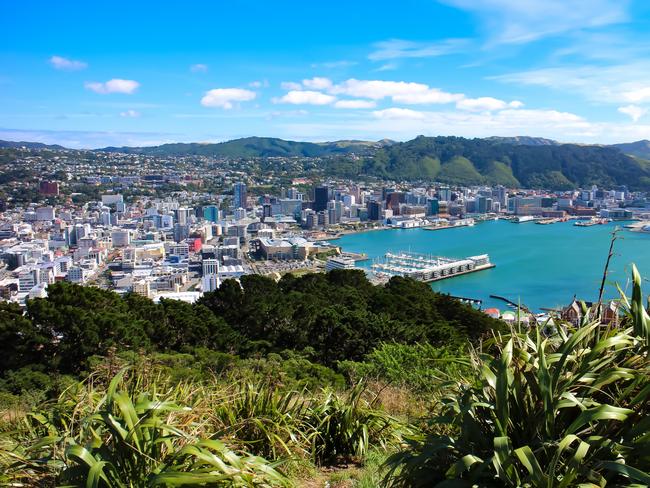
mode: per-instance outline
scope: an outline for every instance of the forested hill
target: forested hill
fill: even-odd
[[[623,153],[642,158],[646,159],[650,159],[650,141],[648,140],[635,141],[637,142],[615,144],[614,146],[621,150]]]
[[[319,143],[291,141],[276,138],[254,137],[248,137],[220,143],[177,143],[148,147],[106,147],[99,151],[130,153],[163,156],[179,156],[194,155],[216,157],[320,157],[353,153],[360,154],[366,154],[385,145],[386,141],[375,142],[359,141],[342,141]]]
[[[650,189],[650,162],[623,153],[624,149],[614,146],[563,144],[547,139],[528,137],[469,139],[458,137],[420,137],[401,143],[385,140],[376,142],[356,141],[341,141],[322,143],[288,141],[275,138],[252,137],[214,144],[188,143],[168,144],[150,147],[109,147],[101,150],[162,156],[177,156],[198,155],[214,157],[323,157],[325,173],[334,176],[356,177],[364,175],[401,180],[429,179],[452,184],[502,184],[509,187],[542,187],[552,189],[566,189],[596,185],[603,187],[626,185],[632,189]],[[362,158],[351,158],[352,153]]]
[[[457,137],[428,137],[420,136],[413,140],[380,149],[370,158],[366,159],[361,169],[364,173],[400,179],[429,179],[456,184],[501,184],[512,187],[541,187],[555,189],[566,189],[596,184],[603,187],[626,185],[633,189],[650,189],[650,162],[625,155],[618,148],[607,146],[595,146],[568,144],[556,144],[536,145],[505,143],[492,139],[468,139]]]

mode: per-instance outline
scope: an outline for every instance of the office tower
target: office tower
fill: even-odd
[[[233,205],[235,209],[240,208],[247,208],[247,187],[245,183],[239,182],[234,184],[233,195],[234,195],[233,200]]]
[[[315,187],[314,210],[317,212],[327,210],[327,206],[329,199],[329,188],[326,186]]]

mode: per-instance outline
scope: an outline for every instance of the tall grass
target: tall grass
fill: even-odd
[[[399,443],[403,426],[396,420],[372,405],[362,383],[348,392],[336,393],[330,390],[313,393],[302,391],[281,392],[267,383],[234,385],[216,380],[207,384],[184,383],[173,384],[154,372],[150,377],[126,368],[106,384],[102,377],[92,376],[84,385],[65,392],[58,401],[43,407],[42,412],[30,413],[3,434],[0,455],[0,471],[5,473],[2,481],[28,485],[54,486],[57,482],[73,486],[125,487],[146,486],[283,486],[289,483],[283,472],[300,462],[318,464],[344,459],[349,460],[365,456],[371,444],[385,445]]]
[[[557,328],[557,336],[545,337],[538,328],[495,337],[491,354],[477,354],[473,356],[478,377],[476,382],[458,389],[455,394],[444,399],[440,414],[431,419],[433,428],[429,434],[411,437],[407,448],[391,457],[387,484],[400,487],[411,487],[445,485],[454,480],[458,486],[506,486],[565,487],[586,484],[590,486],[650,484],[650,361],[648,355],[650,320],[644,307],[639,274],[634,267],[633,274],[634,288],[631,301],[623,298],[626,315],[620,328],[602,326],[597,316],[577,329]]]

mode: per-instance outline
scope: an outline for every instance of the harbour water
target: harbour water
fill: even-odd
[[[422,229],[391,230],[346,235],[336,242],[346,251],[366,253],[370,259],[382,256],[387,252],[404,250],[453,257],[460,257],[487,253],[497,267],[432,283],[433,290],[457,296],[482,299],[484,307],[506,308],[506,304],[499,300],[491,299],[489,295],[498,295],[523,304],[533,310],[563,306],[569,303],[575,294],[579,299],[590,301],[597,298],[612,231],[617,227],[616,223],[586,227],[575,227],[570,221],[548,225],[536,225],[532,223],[516,224],[501,220],[478,223],[474,226],[430,232]],[[613,298],[617,296],[615,282],[629,291],[630,264],[635,263],[643,276],[650,279],[650,234],[639,233],[621,230],[615,246],[605,291],[606,297]],[[373,261],[358,262],[359,266],[370,267]],[[646,281],[645,291],[650,291],[650,281]]]

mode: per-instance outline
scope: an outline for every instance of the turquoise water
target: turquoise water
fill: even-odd
[[[593,301],[597,298],[612,232],[616,224],[599,225],[588,227],[575,227],[571,222],[542,225],[531,223],[515,224],[501,220],[479,223],[472,227],[429,231],[421,229],[376,231],[343,236],[337,243],[344,251],[365,252],[370,258],[382,256],[387,251],[413,251],[459,258],[488,253],[495,268],[432,283],[432,289],[456,296],[484,299],[483,307],[496,307],[502,310],[506,308],[505,302],[488,298],[491,294],[503,296],[515,302],[519,301],[532,309],[551,308],[568,304],[575,294],[579,299]],[[650,279],[650,235],[621,230],[616,241],[605,293],[606,297],[616,297],[616,282],[624,289],[630,290],[629,280],[631,263],[635,263],[643,276]],[[368,267],[373,263],[366,261],[358,264]],[[650,282],[646,282],[645,290],[650,292]]]

